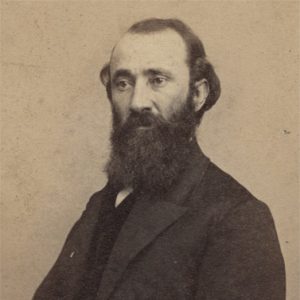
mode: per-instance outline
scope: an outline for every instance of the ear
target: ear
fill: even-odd
[[[200,80],[195,82],[194,86],[194,90],[193,99],[195,107],[195,112],[198,112],[203,106],[209,94],[209,87],[208,83],[206,79],[202,79]]]
[[[107,64],[106,63],[100,72],[100,77],[101,81],[105,87],[106,85],[107,87],[108,82],[109,84],[110,78],[110,67],[108,63]]]

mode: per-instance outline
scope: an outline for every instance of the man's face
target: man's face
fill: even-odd
[[[125,123],[128,117],[131,112],[148,112],[158,117],[167,121],[171,121],[172,117],[182,109],[186,103],[189,92],[189,68],[187,64],[187,52],[185,44],[179,34],[172,30],[164,30],[164,31],[145,34],[141,34],[127,33],[120,41],[115,48],[112,55],[110,64],[112,104],[122,125]],[[146,129],[148,126],[144,124],[138,129]]]
[[[186,62],[187,56],[185,43],[177,33],[171,30],[148,34],[135,34],[127,33],[116,46],[111,58],[110,66],[111,84],[111,100],[113,108],[113,129],[111,137],[112,145],[111,156],[106,169],[110,181],[120,187],[130,187],[150,191],[155,191],[167,189],[174,183],[186,166],[192,152],[191,138],[194,134],[196,123],[194,111],[194,102],[189,90],[189,69]]]

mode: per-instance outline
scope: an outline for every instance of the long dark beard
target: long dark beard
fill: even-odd
[[[113,111],[113,130],[111,136],[111,143],[112,147],[110,159],[106,167],[106,171],[110,182],[119,188],[130,187],[148,192],[159,191],[163,191],[171,187],[186,167],[190,158],[192,150],[192,140],[195,134],[196,122],[192,101],[189,96],[184,107],[168,121],[149,112],[132,112],[121,127],[117,112]],[[138,128],[145,125],[146,129]]]

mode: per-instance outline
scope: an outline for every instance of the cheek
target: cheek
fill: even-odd
[[[169,118],[182,109],[186,102],[187,101],[188,93],[187,89],[181,88],[183,89],[180,89],[175,92],[169,93],[166,95],[165,96],[165,100],[167,101],[162,102],[163,104],[162,110],[163,110],[166,117]]]
[[[129,97],[127,97],[124,95],[121,96],[117,94],[117,95],[113,93],[111,103],[115,111],[118,115],[123,124],[127,118],[129,110]]]

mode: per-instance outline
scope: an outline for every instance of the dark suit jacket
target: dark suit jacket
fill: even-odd
[[[142,195],[137,200],[124,225],[113,248],[108,264],[104,272],[98,294],[97,300],[181,300],[189,299],[218,300],[233,300],[237,299],[252,300],[285,300],[285,277],[284,264],[272,217],[267,206],[255,198],[244,188],[231,177],[223,172],[198,151],[174,188],[163,195]],[[93,195],[81,217],[74,226],[68,236],[59,258],[36,292],[33,300],[73,300],[78,292],[80,280],[88,255],[88,247],[92,238],[92,233],[101,209],[101,202],[112,193],[109,183],[103,190]]]

